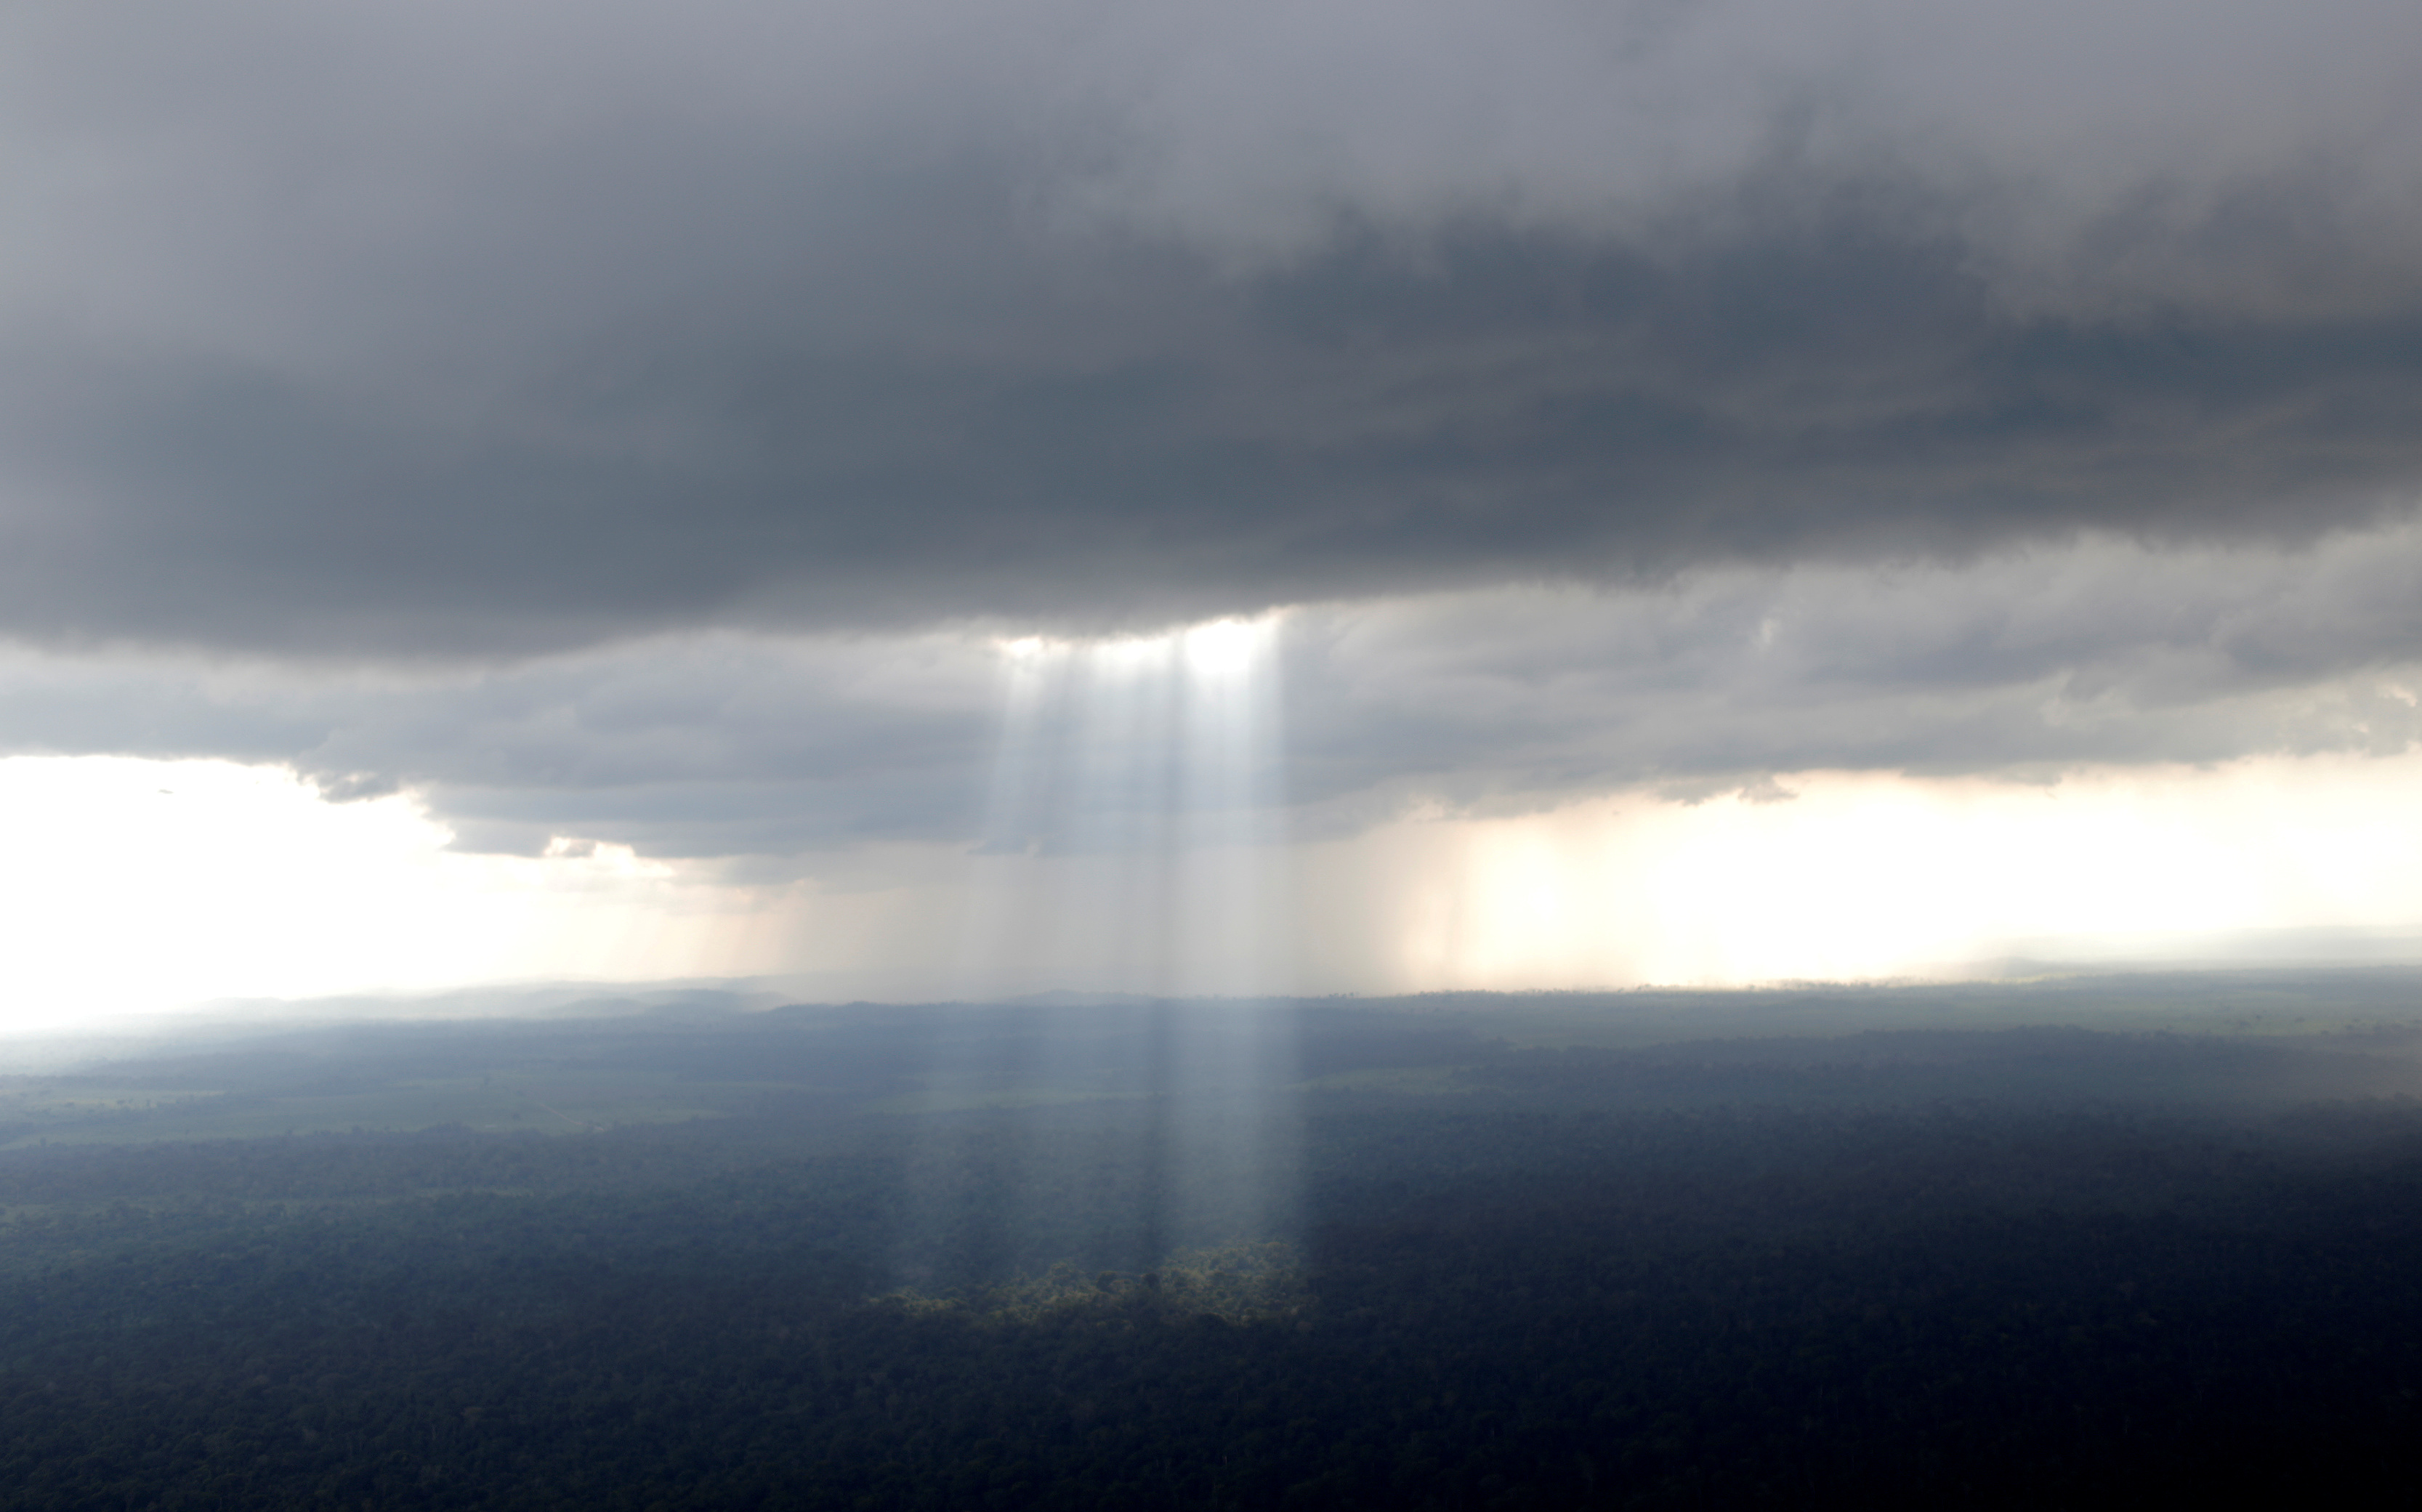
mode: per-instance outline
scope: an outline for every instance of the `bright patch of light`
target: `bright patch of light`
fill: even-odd
[[[1180,638],[1187,669],[1200,676],[1236,677],[1249,671],[1268,653],[1277,623],[1272,618],[1259,621],[1226,620],[1200,625],[1184,632]]]
[[[165,1011],[221,998],[283,998],[430,988],[485,981],[741,974],[779,963],[789,947],[764,897],[717,887],[616,845],[564,845],[549,858],[467,856],[445,850],[449,835],[406,796],[331,805],[286,771],[221,762],[22,757],[0,760],[0,829],[9,840],[0,869],[0,916],[9,922],[8,1000],[0,1008],[0,1029],[23,1029],[120,1013]]]
[[[1412,819],[1307,852],[1298,893],[1316,904],[1302,927],[1352,947],[1326,950],[1308,940],[1308,980],[1346,989],[1527,988],[1665,983],[1713,984],[1932,974],[2021,955],[2052,958],[2225,956],[2257,938],[2302,929],[2422,935],[2422,885],[2409,860],[2422,843],[2422,757],[2252,760],[2216,770],[2124,769],[2080,774],[2052,787],[1869,774],[1816,774],[1791,779],[1787,802],[1732,795],[1691,806],[1636,794],[1513,819]]]

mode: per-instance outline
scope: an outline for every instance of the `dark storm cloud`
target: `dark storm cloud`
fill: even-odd
[[[975,843],[1002,723],[996,634],[1137,630],[1289,605],[1279,656],[1289,794],[1300,834],[1336,833],[1423,805],[1495,812],[1634,784],[1688,796],[1826,767],[2049,776],[2075,764],[2409,748],[2422,653],[2422,12],[2409,4],[1633,3],[777,4],[252,4],[20,8],[0,19],[0,749],[285,762],[338,798],[413,791],[474,850],[611,841],[660,856],[785,858],[886,841]]]
[[[2087,527],[2157,540],[2299,540],[2412,507],[2422,459],[2422,257],[2412,7],[2362,5],[1997,8],[1857,5],[1034,7],[366,7],[84,8],[9,20],[5,67],[10,246],[0,298],[0,629],[39,641],[187,643],[296,656],[528,654],[710,624],[899,630],[973,616],[1081,629],[1522,579],[1649,581],[1699,563],[1962,558]]]

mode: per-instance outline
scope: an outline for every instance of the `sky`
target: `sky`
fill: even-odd
[[[1238,0],[412,4],[10,7],[0,28],[0,812],[11,1022],[58,1021],[203,1001],[519,980],[777,977],[816,996],[1403,991],[1954,974],[2038,959],[2373,955],[2422,940],[2422,12],[2404,1],[1960,0]]]

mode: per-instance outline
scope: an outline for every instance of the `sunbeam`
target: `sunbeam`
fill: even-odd
[[[1033,994],[1032,1033],[1009,1041],[937,1032],[926,1073],[925,1106],[962,1116],[936,1128],[935,1141],[979,1138],[1002,1054],[1023,1056],[1018,1082],[1069,1101],[1067,1135],[1116,1146],[1143,1193],[1135,1234],[1097,1236],[1105,1260],[1155,1265],[1171,1249],[1282,1233],[1292,1206],[1294,1142],[1272,1090],[1295,1079],[1287,1017],[1254,1000],[1288,990],[1276,654],[1281,622],[1276,617],[1210,623],[1155,637],[1080,642],[1026,638],[999,643],[1001,724],[982,841],[971,857],[960,996],[977,1000]],[[966,1232],[967,1242],[1017,1253],[1028,1209],[998,1191],[979,1205],[939,1142],[920,1166],[930,1184],[919,1222]],[[991,1143],[983,1156],[999,1181],[1023,1179],[1021,1146]],[[1095,994],[1142,997],[1117,1016],[1127,1028],[1106,1033]]]
[[[1000,643],[1001,719],[982,840],[976,850],[961,971],[965,995],[978,997],[1051,987],[1179,996],[1271,995],[1290,985],[1281,932],[1285,911],[1276,650],[1279,618],[1222,621],[1160,636],[1089,642],[1024,638]]]

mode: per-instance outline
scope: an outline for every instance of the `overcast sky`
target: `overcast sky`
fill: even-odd
[[[1408,821],[1504,823],[1595,803],[1754,804],[1837,780],[2058,786],[2269,762],[2322,788],[2408,751],[2422,714],[2422,10],[2406,0],[2049,0],[2024,8],[1953,0],[1251,0],[1218,7],[1094,1],[225,3],[11,7],[0,29],[0,748],[27,755],[226,761],[293,771],[326,800],[414,807],[464,856],[589,855],[598,843],[744,887],[910,888],[900,856],[1338,845]],[[1221,619],[1251,625],[1247,694],[1218,678],[1150,637]],[[1144,823],[1153,808],[1254,810],[1230,827]]]

